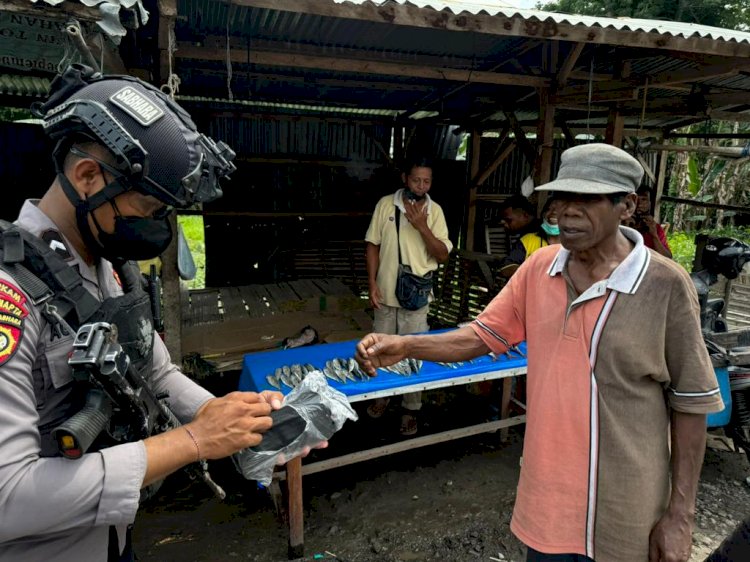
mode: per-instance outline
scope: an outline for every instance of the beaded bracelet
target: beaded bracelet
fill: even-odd
[[[193,442],[195,446],[197,453],[197,460],[199,463],[202,459],[201,457],[199,445],[197,440],[193,432],[186,426],[182,426],[185,430]]]

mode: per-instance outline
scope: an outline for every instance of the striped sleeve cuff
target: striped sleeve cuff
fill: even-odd
[[[470,325],[475,332],[493,353],[503,353],[508,350],[511,346],[507,340],[479,319],[473,321]]]
[[[669,387],[667,392],[669,404],[673,410],[685,413],[704,414],[718,412],[724,409],[724,404],[720,394],[719,386],[711,390],[699,391],[682,391]]]

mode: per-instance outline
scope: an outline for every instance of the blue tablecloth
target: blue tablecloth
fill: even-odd
[[[342,384],[328,379],[329,384],[349,396],[367,394],[377,391],[424,383],[505,369],[511,369],[526,366],[526,358],[512,352],[510,357],[502,356],[496,360],[487,355],[466,363],[455,369],[425,361],[420,372],[416,375],[406,376],[395,374],[379,369],[377,376],[365,381]],[[239,391],[251,391],[276,390],[267,383],[266,376],[274,373],[276,369],[285,365],[310,363],[315,367],[322,369],[327,361],[336,358],[353,358],[358,340],[302,347],[293,349],[254,353],[245,355],[239,383]],[[526,347],[523,342],[519,347],[525,355]],[[282,392],[286,393],[291,392],[289,388],[282,386]]]

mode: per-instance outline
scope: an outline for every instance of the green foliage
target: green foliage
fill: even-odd
[[[187,283],[190,289],[200,289],[205,288],[205,266],[206,262],[205,249],[205,234],[203,220],[203,216],[194,215],[184,216],[178,216],[178,222],[181,226],[196,265],[196,277]]]
[[[31,113],[28,109],[22,109],[11,107],[0,107],[0,122],[11,122],[21,120],[30,119],[33,117]]]
[[[550,2],[538,2],[537,7],[542,10],[556,12],[608,17],[625,17],[685,22],[734,29],[747,30],[750,26],[750,4],[745,0],[702,0],[698,2],[694,0],[557,0]]]

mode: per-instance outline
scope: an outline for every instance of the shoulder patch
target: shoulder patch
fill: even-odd
[[[12,305],[20,311],[24,317],[27,315],[26,304],[26,298],[22,291],[12,283],[4,280],[0,280],[0,300],[4,301],[10,305]]]
[[[108,99],[142,125],[148,127],[161,118],[164,114],[163,110],[158,107],[136,89],[127,85],[119,90]]]
[[[55,230],[49,229],[42,233],[41,237],[44,242],[47,243],[50,248],[61,257],[67,261],[73,259],[73,256],[68,249],[60,233]]]
[[[0,321],[0,366],[7,362],[15,353],[19,345],[23,330],[23,322],[21,319],[20,324],[20,328]]]

